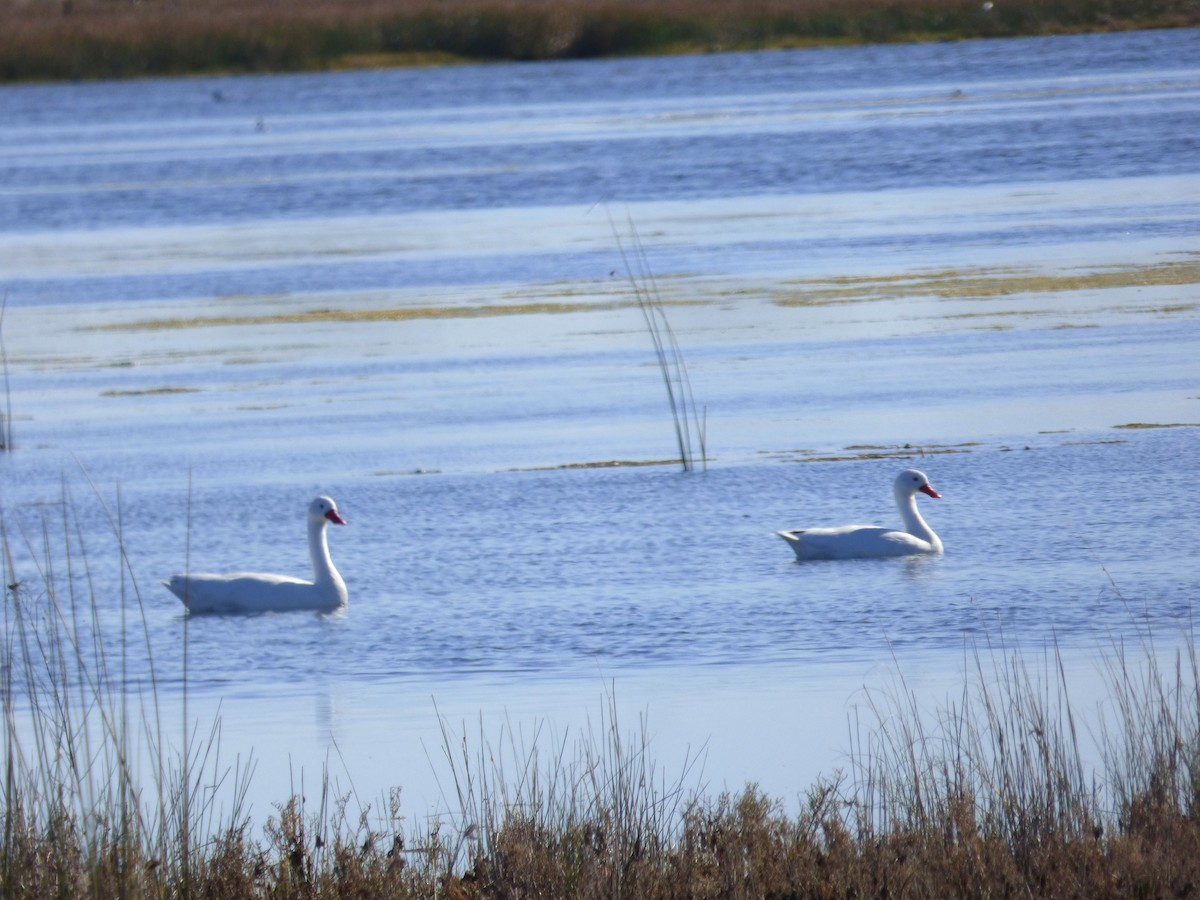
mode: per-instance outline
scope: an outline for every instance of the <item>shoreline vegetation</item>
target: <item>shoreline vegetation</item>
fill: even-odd
[[[714,796],[704,793],[702,755],[681,760],[676,774],[665,772],[651,756],[644,716],[632,730],[618,720],[612,695],[598,722],[573,738],[506,726],[497,735],[456,733],[442,718],[442,815],[403,808],[401,786],[367,803],[329,777],[277,803],[265,822],[252,822],[245,799],[259,760],[221,748],[221,724],[189,721],[186,651],[181,672],[129,671],[127,655],[154,657],[135,572],[121,537],[121,504],[96,497],[111,532],[86,535],[66,485],[62,499],[26,524],[0,516],[4,630],[0,642],[0,736],[5,804],[0,830],[0,896],[13,899],[82,897],[325,898],[669,898],[1046,896],[1085,898],[1187,896],[1200,882],[1200,659],[1186,622],[1178,635],[1147,635],[1099,649],[1106,698],[1096,716],[1081,717],[1072,706],[1059,647],[1016,649],[991,640],[967,652],[968,672],[932,712],[897,672],[890,687],[873,692],[849,721],[846,769],[805,789],[794,814],[753,784]],[[120,585],[118,621],[98,615],[97,584]],[[111,572],[97,564],[84,547],[113,554]],[[182,702],[181,726],[167,709]]]
[[[1037,35],[1200,26],[1200,8],[1194,0],[598,0],[225,0],[0,0],[0,83],[210,74],[288,72],[446,64],[456,62],[529,61]]]

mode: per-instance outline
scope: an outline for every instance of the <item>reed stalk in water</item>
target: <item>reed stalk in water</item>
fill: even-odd
[[[699,463],[703,469],[707,469],[706,438],[706,417],[703,410],[698,413],[683,354],[670,324],[640,237],[632,220],[628,222],[632,251],[628,251],[610,217],[610,223],[626,273],[653,344],[656,358],[667,394],[682,468],[687,472],[694,471],[697,463],[696,448],[699,452]]]

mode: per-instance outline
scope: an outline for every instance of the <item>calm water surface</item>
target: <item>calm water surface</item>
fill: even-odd
[[[1182,30],[1107,36],[433,70],[17,87],[0,91],[0,271],[7,294],[3,329],[16,449],[1,459],[3,517],[22,581],[38,583],[31,557],[90,560],[76,587],[111,649],[119,646],[122,597],[151,637],[124,645],[128,679],[145,689],[151,652],[160,692],[173,699],[186,672],[191,714],[221,715],[227,753],[255,749],[259,812],[337,754],[361,794],[403,783],[415,815],[440,804],[428,754],[441,744],[437,721],[588,723],[614,693],[628,716],[644,711],[667,763],[706,746],[708,781],[793,796],[842,759],[848,705],[897,665],[934,695],[947,691],[973,642],[1070,649],[1087,697],[1095,647],[1153,630],[1170,642],[1189,627],[1199,581],[1196,427],[1200,417],[1197,235],[1200,231],[1200,32]],[[315,492],[332,493],[351,525],[329,535],[352,600],[339,616],[185,617],[157,580],[184,567],[305,572],[301,510]],[[774,529],[896,519],[887,488],[897,467],[922,467],[945,497],[922,507],[948,549],[941,559],[797,565]],[[708,470],[685,475],[672,465],[593,467],[610,461],[657,462],[677,453],[662,384],[621,251],[664,302],[705,421]],[[111,516],[117,516],[129,567],[121,573]],[[78,531],[62,539],[64,490]]]

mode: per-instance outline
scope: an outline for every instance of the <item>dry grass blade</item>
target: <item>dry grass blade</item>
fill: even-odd
[[[449,872],[484,883],[508,885],[521,894],[559,895],[564,884],[591,884],[608,897],[641,896],[641,888],[662,875],[670,849],[691,812],[698,790],[692,782],[699,774],[700,757],[688,755],[677,778],[669,779],[659,771],[650,757],[645,718],[634,736],[625,736],[618,724],[614,698],[610,692],[597,732],[591,725],[576,739],[573,755],[567,735],[552,738],[539,723],[529,737],[506,721],[499,746],[487,741],[480,722],[480,745],[473,753],[465,736],[457,736],[443,719],[443,755],[449,765],[457,809],[450,813],[450,823],[457,836],[456,848],[444,858]],[[461,858],[460,851],[468,845],[473,852],[469,861]]]

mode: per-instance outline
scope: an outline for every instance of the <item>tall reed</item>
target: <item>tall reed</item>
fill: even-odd
[[[528,739],[509,723],[502,730],[499,744],[493,744],[480,727],[478,746],[472,747],[465,732],[456,736],[442,718],[443,754],[450,773],[453,832],[459,840],[443,861],[450,872],[466,870],[473,881],[503,885],[518,895],[559,896],[564,885],[585,885],[602,897],[639,897],[661,877],[663,864],[699,797],[703,755],[687,755],[676,776],[668,777],[651,757],[645,716],[631,735],[619,725],[614,691],[609,693],[596,730],[589,724],[570,749],[568,735],[548,736],[539,725]]]
[[[701,468],[707,469],[706,436],[706,415],[704,409],[698,412],[682,351],[672,329],[642,242],[631,218],[628,223],[632,248],[629,252],[610,216],[610,223],[626,273],[653,344],[656,358],[666,391],[682,467],[687,472],[695,471],[698,449]]]
[[[964,683],[960,695],[929,714],[901,678],[896,692],[869,701],[869,725],[852,730],[852,778],[847,821],[861,847],[884,847],[922,862],[892,873],[912,880],[917,893],[964,892],[979,896],[1013,891],[1085,896],[1122,895],[1131,884],[1157,884],[1150,894],[1170,894],[1200,874],[1200,865],[1189,848],[1200,842],[1200,684],[1194,643],[1187,632],[1182,645],[1163,655],[1147,637],[1134,655],[1118,640],[1105,655],[1106,705],[1087,716],[1090,734],[1082,735],[1070,698],[1063,656],[1056,643],[1035,657],[1028,651],[989,646],[974,653],[974,678]],[[1167,841],[1146,854],[1146,841]]]
[[[248,826],[242,806],[250,771],[239,759],[231,766],[221,761],[219,720],[203,735],[194,725],[185,732],[182,746],[171,745],[163,730],[158,686],[142,598],[122,539],[120,495],[114,516],[102,507],[113,529],[119,571],[97,577],[71,491],[64,482],[58,503],[43,507],[35,522],[0,517],[5,589],[3,659],[0,663],[6,806],[0,876],[6,897],[15,884],[27,884],[32,859],[45,860],[34,874],[42,887],[64,894],[128,895],[147,883],[185,892],[194,879],[186,861],[209,836],[237,834]],[[146,671],[129,671],[133,640],[145,644]],[[227,792],[233,803],[222,818],[218,802]],[[119,613],[115,627],[105,609]]]

